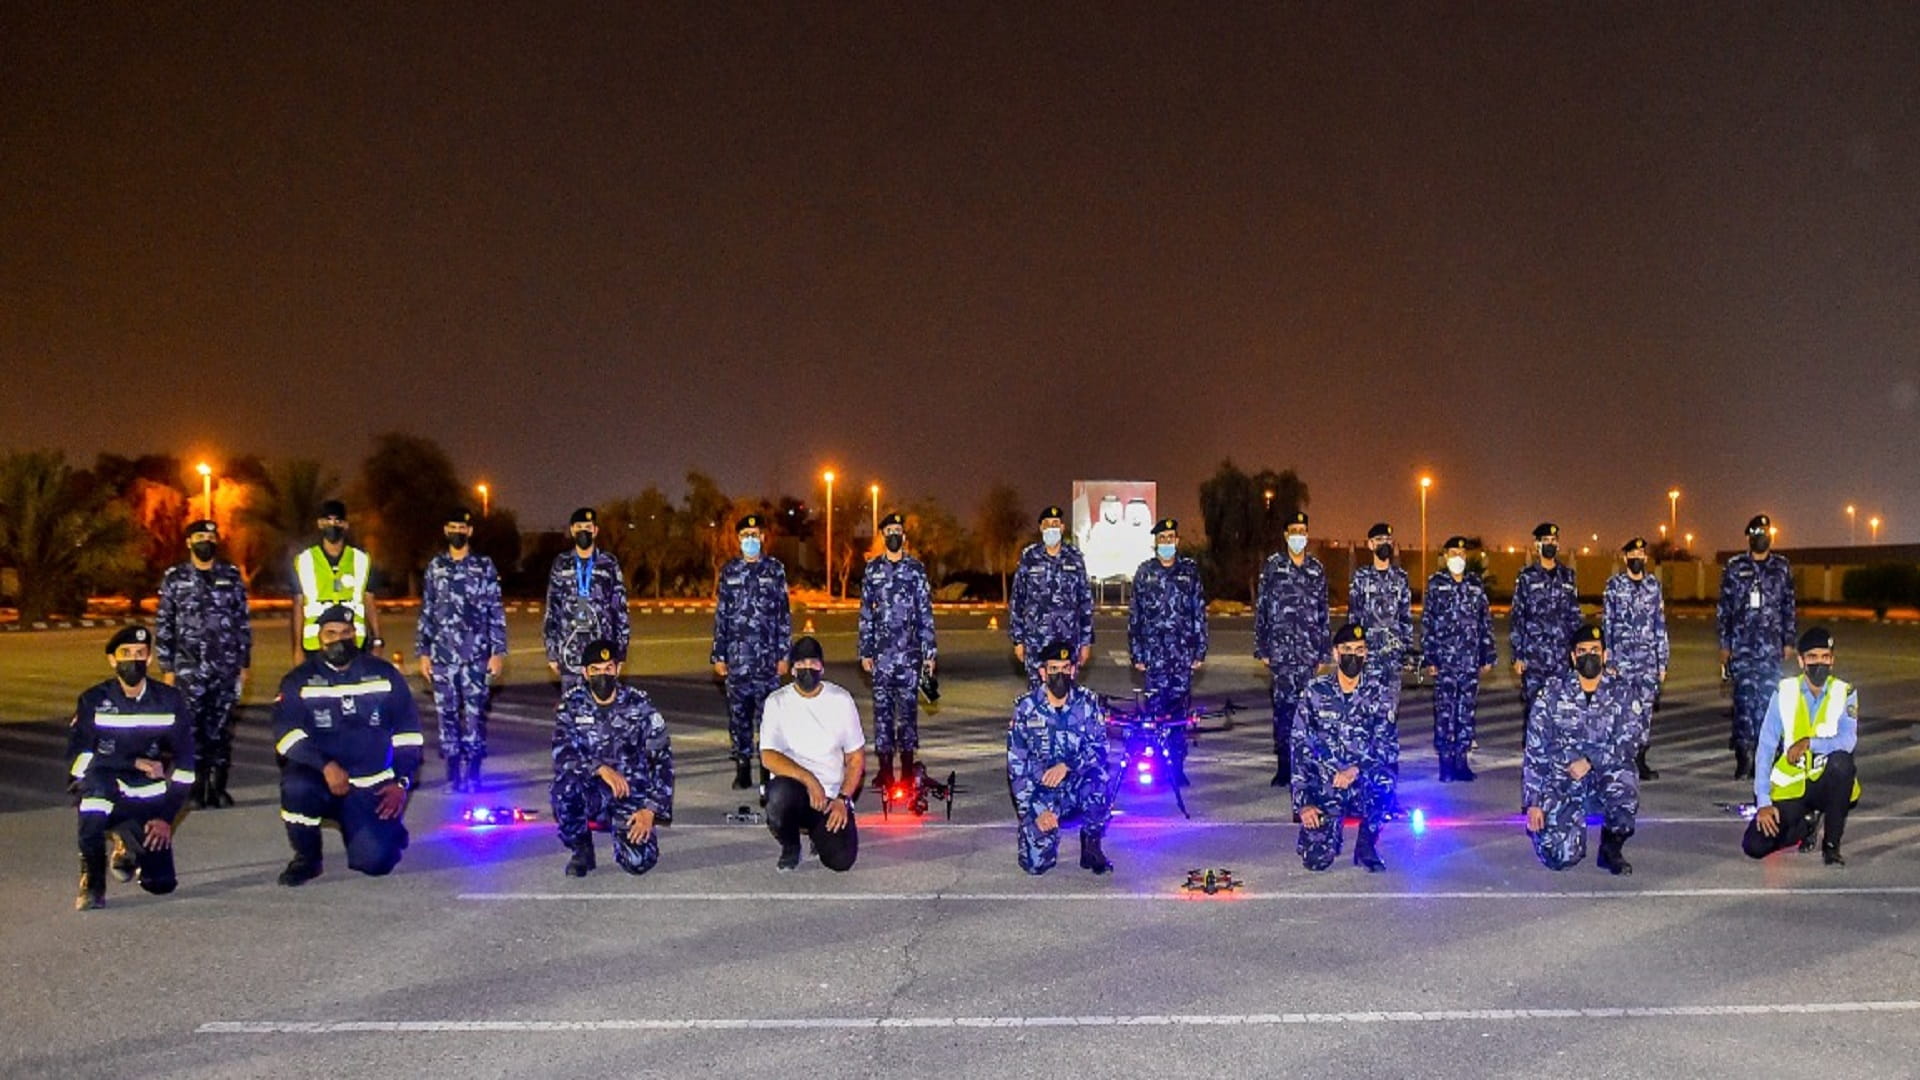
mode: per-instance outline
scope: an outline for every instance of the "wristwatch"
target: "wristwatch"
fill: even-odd
[[[411,791],[414,782],[412,778],[404,776],[398,776],[395,781],[403,791]]]

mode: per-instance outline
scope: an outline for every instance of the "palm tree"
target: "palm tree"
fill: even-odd
[[[321,463],[310,459],[286,459],[275,463],[266,473],[257,502],[247,507],[244,515],[247,523],[262,534],[264,542],[260,547],[273,553],[267,563],[280,573],[290,573],[290,561],[294,551],[313,529],[321,503],[336,496],[340,478]]]
[[[0,460],[0,563],[18,573],[18,601],[22,622],[38,621],[57,609],[82,614],[91,587],[106,577],[137,571],[141,562],[137,527],[126,508],[113,500],[109,491],[84,472],[75,472],[58,452],[34,451],[11,454]]]

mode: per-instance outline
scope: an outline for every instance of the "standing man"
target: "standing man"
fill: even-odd
[[[251,661],[251,628],[246,584],[235,564],[218,557],[218,529],[214,521],[202,518],[187,525],[188,560],[168,568],[161,583],[153,637],[153,655],[165,682],[181,690],[193,721],[195,774],[189,800],[193,807],[228,808],[234,803],[227,790],[231,762],[234,713]]]
[[[354,613],[344,605],[334,605],[318,615],[320,651],[283,677],[274,710],[275,751],[282,756],[282,817],[294,856],[278,879],[282,886],[299,886],[322,873],[322,823],[330,818],[340,824],[350,868],[371,876],[384,876],[396,866],[409,840],[402,819],[422,756],[423,740],[411,691],[403,675],[383,658],[357,649]]]
[[[583,506],[570,515],[569,531],[574,550],[557,556],[550,572],[543,628],[544,643],[550,670],[560,677],[562,697],[584,683],[580,654],[586,643],[596,640],[612,641],[617,651],[617,658],[624,666],[630,639],[629,614],[623,572],[614,556],[597,548],[597,511]]]
[[[1756,860],[1795,843],[1803,852],[1819,841],[1825,866],[1845,867],[1840,847],[1849,810],[1861,797],[1854,757],[1857,738],[1858,706],[1856,689],[1831,674],[1834,655],[1832,636],[1825,628],[1814,627],[1801,637],[1797,647],[1804,674],[1778,683],[1759,736],[1759,761],[1771,765],[1768,775],[1755,778],[1756,813],[1743,838],[1743,851]]]
[[[1767,706],[1778,685],[1784,660],[1792,655],[1796,629],[1796,596],[1790,567],[1785,557],[1771,554],[1771,521],[1764,513],[1751,519],[1747,526],[1748,552],[1734,556],[1723,571],[1717,608],[1717,622],[1723,678],[1731,679],[1734,702],[1731,744],[1736,760],[1735,779],[1755,779],[1755,749]]]
[[[559,704],[552,753],[555,772],[549,798],[561,841],[572,852],[564,873],[570,877],[583,877],[597,866],[591,827],[596,824],[612,834],[616,862],[631,875],[644,874],[658,862],[657,826],[671,823],[674,767],[666,723],[645,692],[621,683],[616,649],[611,641],[589,642],[582,651],[584,684],[571,690]]]
[[[1476,780],[1467,758],[1475,736],[1477,699],[1481,681],[1497,660],[1488,598],[1479,574],[1468,572],[1466,538],[1453,535],[1444,544],[1444,567],[1427,580],[1421,619],[1423,657],[1427,674],[1433,679],[1434,742],[1441,782]]]
[[[431,683],[439,721],[439,750],[446,763],[448,790],[455,793],[480,791],[482,761],[486,754],[486,728],[491,680],[501,675],[507,651],[505,618],[498,572],[489,557],[471,552],[472,516],[468,509],[456,509],[449,514],[443,532],[448,549],[432,558],[425,572],[416,635],[416,651],[420,673]]]
[[[145,626],[123,626],[107,641],[106,654],[115,676],[80,695],[69,729],[70,790],[78,797],[78,834],[81,871],[75,910],[104,908],[108,834],[116,835],[132,852],[133,867],[124,872],[123,882],[137,874],[142,889],[153,894],[171,893],[177,885],[172,850],[172,826],[195,780],[195,734],[186,700],[174,687],[153,683],[146,675],[153,637]]]
[[[1055,504],[1040,511],[1041,540],[1024,548],[1011,587],[1008,627],[1016,658],[1026,666],[1031,684],[1039,684],[1038,650],[1055,641],[1067,641],[1075,650],[1077,668],[1089,659],[1094,638],[1091,584],[1083,555],[1077,548],[1064,545],[1064,511]]]
[[[764,520],[759,514],[749,514],[738,520],[736,530],[742,556],[729,561],[720,573],[710,660],[716,675],[723,680],[729,711],[730,753],[735,766],[734,790],[753,788],[752,763],[755,757],[756,733],[761,724],[765,704],[788,669],[787,653],[791,634],[791,614],[787,578],[781,561],[763,554]],[[767,783],[768,773],[763,766],[760,783]]]
[[[1077,671],[1074,647],[1063,639],[1034,653],[1041,682],[1016,702],[1008,736],[1008,777],[1018,825],[1017,859],[1022,870],[1031,875],[1043,874],[1056,865],[1060,830],[1070,820],[1079,822],[1081,867],[1101,876],[1114,869],[1101,848],[1117,786],[1110,767],[1107,708],[1095,694],[1074,684]]]
[[[1574,634],[1569,653],[1571,670],[1562,669],[1544,685],[1527,722],[1522,787],[1528,829],[1538,858],[1549,870],[1564,870],[1580,863],[1586,852],[1588,814],[1598,812],[1604,819],[1596,865],[1617,876],[1633,872],[1621,851],[1635,830],[1638,806],[1638,781],[1632,757],[1644,738],[1647,707],[1628,680],[1608,670],[1602,631],[1596,626],[1584,625]]]
[[[894,750],[899,749],[901,775],[912,776],[918,741],[917,722],[920,679],[933,675],[937,654],[929,578],[922,563],[905,552],[904,517],[895,511],[880,521],[885,552],[865,564],[858,627],[858,651],[863,669],[872,677],[875,747],[880,759],[878,782],[883,788],[894,783]]]
[[[824,653],[816,638],[803,637],[793,643],[789,657],[795,680],[767,698],[759,748],[764,769],[771,774],[767,787],[767,823],[782,848],[775,867],[781,873],[797,869],[801,858],[800,833],[806,832],[823,866],[838,873],[851,869],[857,857],[858,835],[852,804],[864,779],[864,736],[854,699],[844,688],[824,680]]]
[[[1282,788],[1291,784],[1291,726],[1301,692],[1318,667],[1331,661],[1331,633],[1327,575],[1320,561],[1308,553],[1308,514],[1295,511],[1286,527],[1286,551],[1269,556],[1261,575],[1256,602],[1254,657],[1268,667],[1271,677],[1274,745],[1278,768],[1269,785]]]
[[[1608,579],[1603,598],[1603,630],[1607,652],[1616,671],[1627,680],[1644,709],[1646,741],[1637,749],[1634,760],[1639,781],[1657,779],[1660,774],[1647,763],[1651,721],[1669,663],[1669,642],[1660,580],[1649,572],[1649,547],[1644,538],[1634,537],[1621,548],[1626,568]]]
[[[1188,713],[1194,674],[1205,662],[1208,649],[1207,608],[1198,565],[1192,558],[1178,555],[1178,523],[1167,517],[1154,524],[1155,556],[1141,563],[1134,574],[1128,624],[1129,650],[1134,670],[1143,673],[1146,702],[1153,715],[1184,719]],[[1186,783],[1184,772],[1186,733],[1184,726],[1175,728],[1170,750],[1176,783]]]
[[[1572,638],[1582,623],[1574,570],[1558,562],[1560,528],[1551,522],[1538,525],[1534,531],[1534,549],[1540,561],[1521,568],[1516,577],[1510,616],[1510,643],[1514,671],[1521,681],[1524,710],[1530,719],[1533,703],[1546,683],[1564,669]]]
[[[1341,852],[1344,839],[1343,818],[1350,814],[1361,820],[1353,862],[1373,874],[1386,870],[1377,852],[1378,837],[1389,810],[1397,781],[1399,748],[1388,689],[1379,676],[1380,668],[1370,661],[1367,635],[1358,624],[1348,622],[1332,638],[1337,670],[1310,681],[1301,697],[1292,728],[1294,769],[1291,788],[1294,813],[1302,827],[1295,846],[1307,870],[1327,871]]]
[[[294,561],[294,580],[296,584],[293,609],[298,614],[290,622],[293,649],[292,660],[296,666],[319,651],[318,615],[336,605],[345,606],[354,616],[355,645],[377,652],[385,647],[379,628],[376,597],[368,590],[373,567],[365,550],[347,545],[348,520],[346,507],[340,500],[323,501],[317,523],[321,542],[298,553]]]
[[[1365,628],[1368,639],[1368,660],[1388,699],[1390,733],[1396,748],[1393,768],[1398,769],[1398,708],[1401,697],[1401,671],[1406,652],[1412,642],[1410,581],[1405,569],[1393,563],[1395,552],[1391,525],[1378,522],[1368,532],[1368,545],[1372,554],[1371,564],[1354,567],[1350,583],[1348,620]],[[1397,787],[1388,792],[1387,815],[1392,816],[1397,813]]]

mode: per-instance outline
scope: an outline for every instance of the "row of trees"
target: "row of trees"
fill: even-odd
[[[210,513],[201,479],[186,460],[167,455],[102,455],[88,468],[75,467],[57,452],[26,450],[0,457],[0,587],[27,619],[83,611],[90,595],[150,596],[164,568],[182,559],[186,525]],[[247,456],[224,462],[213,480],[211,515],[220,527],[223,549],[259,596],[289,592],[292,554],[313,539],[313,524],[325,499],[344,498],[350,506],[354,541],[373,553],[382,595],[416,595],[425,565],[440,548],[446,509],[471,502],[471,484],[433,440],[396,432],[378,435],[349,481],[322,461]],[[769,496],[728,493],[708,474],[694,469],[674,494],[655,486],[600,504],[601,545],[619,558],[634,596],[710,595],[720,569],[737,551],[732,522],[753,511],[767,519],[770,549],[782,555],[795,582],[848,594],[863,562],[876,548],[868,508],[855,492],[834,507],[832,550],[825,550],[825,507],[791,494]],[[1263,558],[1280,546],[1286,519],[1307,502],[1307,487],[1290,469],[1244,472],[1228,461],[1199,488],[1203,525],[1211,545],[1186,544],[1202,561],[1212,596],[1246,599],[1251,595]],[[922,496],[902,507],[913,549],[937,583],[981,597],[1003,596],[1022,549],[1035,538],[1034,518],[1015,487],[991,486],[966,522],[936,499]],[[496,507],[476,524],[474,547],[500,565],[510,591],[538,596],[554,556],[567,548],[559,532],[523,535],[512,510]]]

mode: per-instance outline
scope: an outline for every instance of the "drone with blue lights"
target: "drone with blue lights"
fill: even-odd
[[[1239,707],[1229,700],[1210,708],[1195,707],[1190,700],[1168,701],[1156,695],[1138,694],[1133,702],[1104,697],[1109,710],[1108,735],[1121,743],[1122,753],[1115,781],[1145,790],[1162,783],[1172,791],[1176,805],[1184,817],[1191,818],[1180,789],[1185,785],[1184,763],[1188,743],[1200,733],[1228,730]],[[1202,727],[1202,720],[1223,720],[1219,727]]]
[[[539,815],[538,810],[524,808],[500,806],[481,806],[469,808],[462,813],[461,818],[464,823],[473,826],[488,826],[521,823],[537,819]]]
[[[888,818],[895,806],[917,817],[926,815],[932,800],[944,802],[946,820],[951,820],[955,794],[961,790],[957,785],[955,773],[949,772],[944,783],[931,777],[923,763],[915,762],[912,769],[897,777],[890,784],[880,785],[879,790],[883,819]]]

